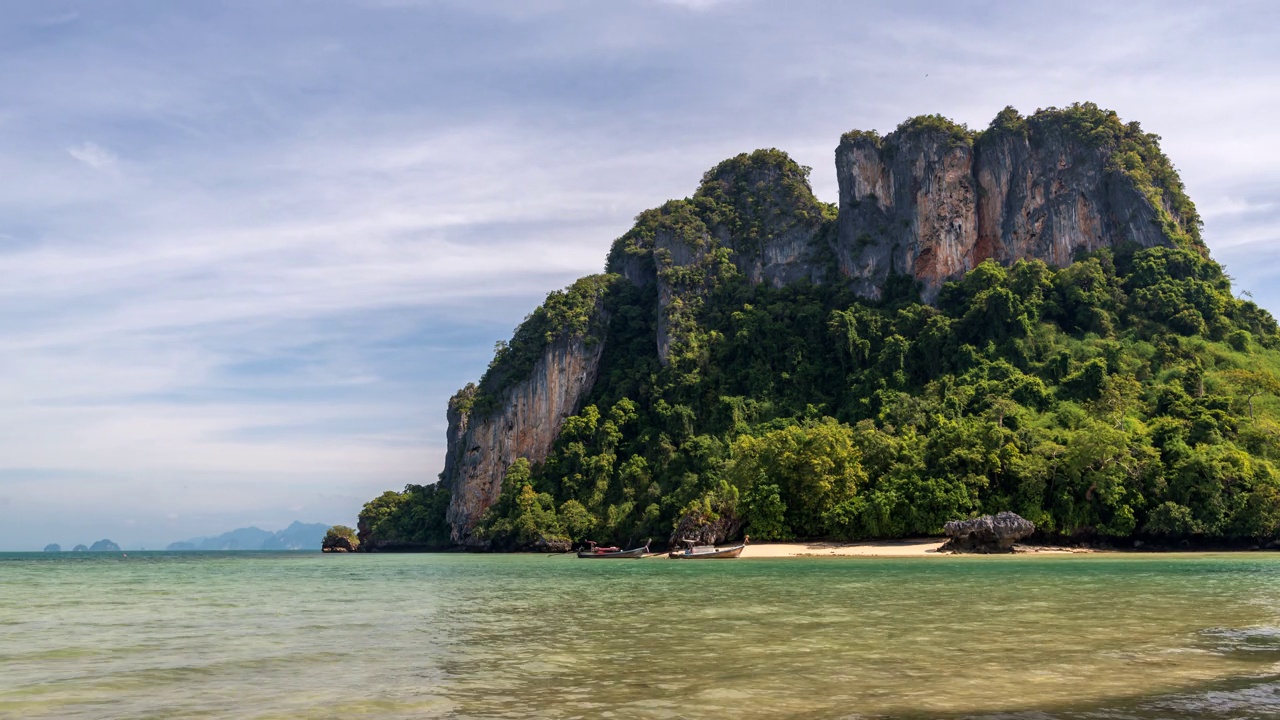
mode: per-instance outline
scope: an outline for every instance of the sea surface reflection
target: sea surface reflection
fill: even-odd
[[[566,556],[411,555],[323,556],[317,553],[132,553],[128,556],[0,554],[0,716],[36,718],[231,717],[615,717],[622,718],[709,717],[1280,718],[1280,556],[1268,554],[764,559],[693,563],[647,560],[581,562]]]

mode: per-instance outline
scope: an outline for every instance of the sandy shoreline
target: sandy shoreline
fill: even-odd
[[[741,558],[762,558],[828,556],[904,557],[911,556],[945,556],[946,554],[936,552],[946,539],[922,538],[893,541],[879,541],[852,543],[826,542],[794,543],[751,543],[744,549]]]
[[[949,552],[939,552],[939,548],[945,543],[945,538],[917,538],[891,541],[874,541],[851,543],[828,542],[792,543],[752,543],[747,546],[740,557],[747,558],[812,557],[835,556],[862,557],[948,557],[953,555]],[[1014,554],[1074,554],[1099,552],[1094,549],[1030,546],[1018,545]]]

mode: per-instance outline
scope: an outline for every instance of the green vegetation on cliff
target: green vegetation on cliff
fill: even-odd
[[[358,543],[361,551],[394,550],[430,550],[447,548],[450,544],[450,531],[445,519],[451,493],[435,485],[406,485],[404,492],[388,491],[365,504],[358,518]]]
[[[712,250],[713,245],[731,249],[741,255],[750,256],[768,240],[798,224],[815,227],[834,221],[836,206],[817,200],[807,181],[811,168],[801,166],[779,149],[767,149],[744,153],[724,161],[705,173],[699,188],[691,198],[669,201],[660,207],[642,212],[636,219],[636,225],[613,244],[607,263],[610,272],[622,272],[628,257],[646,257],[675,240],[698,251]]]
[[[335,550],[346,551],[358,550],[359,542],[356,531],[348,526],[340,525],[330,526],[322,540],[321,549],[327,551]]]
[[[482,413],[493,410],[507,387],[528,375],[548,344],[563,336],[582,336],[593,342],[602,328],[593,326],[593,318],[599,317],[594,311],[601,301],[603,293],[617,277],[608,275],[593,275],[580,279],[564,290],[551,292],[542,304],[522,322],[509,342],[499,342],[495,348],[495,354],[477,388],[464,390],[454,401],[460,413],[475,410]]]
[[[776,289],[732,278],[707,297],[694,338],[673,345],[671,364],[661,368],[652,354],[652,314],[615,314],[598,385],[583,410],[567,421],[549,458],[537,467],[514,465],[498,502],[481,525],[498,547],[518,548],[537,536],[625,542],[667,537],[680,517],[694,509],[735,514],[753,536],[864,538],[936,533],[947,519],[1012,509],[1050,533],[1270,539],[1280,531],[1280,445],[1280,341],[1274,319],[1252,303],[1235,299],[1219,266],[1188,249],[1127,249],[1090,253],[1062,271],[1028,260],[1007,269],[987,262],[945,289],[936,308],[914,302],[908,281],[896,283],[903,292],[873,305],[834,287],[802,285]]]

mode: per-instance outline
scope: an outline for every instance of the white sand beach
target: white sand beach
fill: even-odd
[[[856,556],[879,557],[944,556],[936,551],[946,540],[941,538],[920,538],[892,541],[877,541],[853,543],[825,542],[801,543],[751,543],[745,548],[741,558],[765,558],[819,556]]]

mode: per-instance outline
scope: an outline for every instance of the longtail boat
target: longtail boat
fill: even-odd
[[[643,558],[649,551],[649,542],[641,547],[625,550],[615,547],[598,547],[593,543],[589,543],[589,547],[585,550],[581,550],[576,554],[580,558],[595,558],[599,559],[610,558]]]
[[[744,541],[740,544],[735,546],[719,547],[712,545],[696,545],[689,541],[685,541],[688,547],[684,550],[676,550],[669,553],[668,557],[674,559],[719,559],[738,558],[741,554],[749,541],[749,537],[744,537]]]

